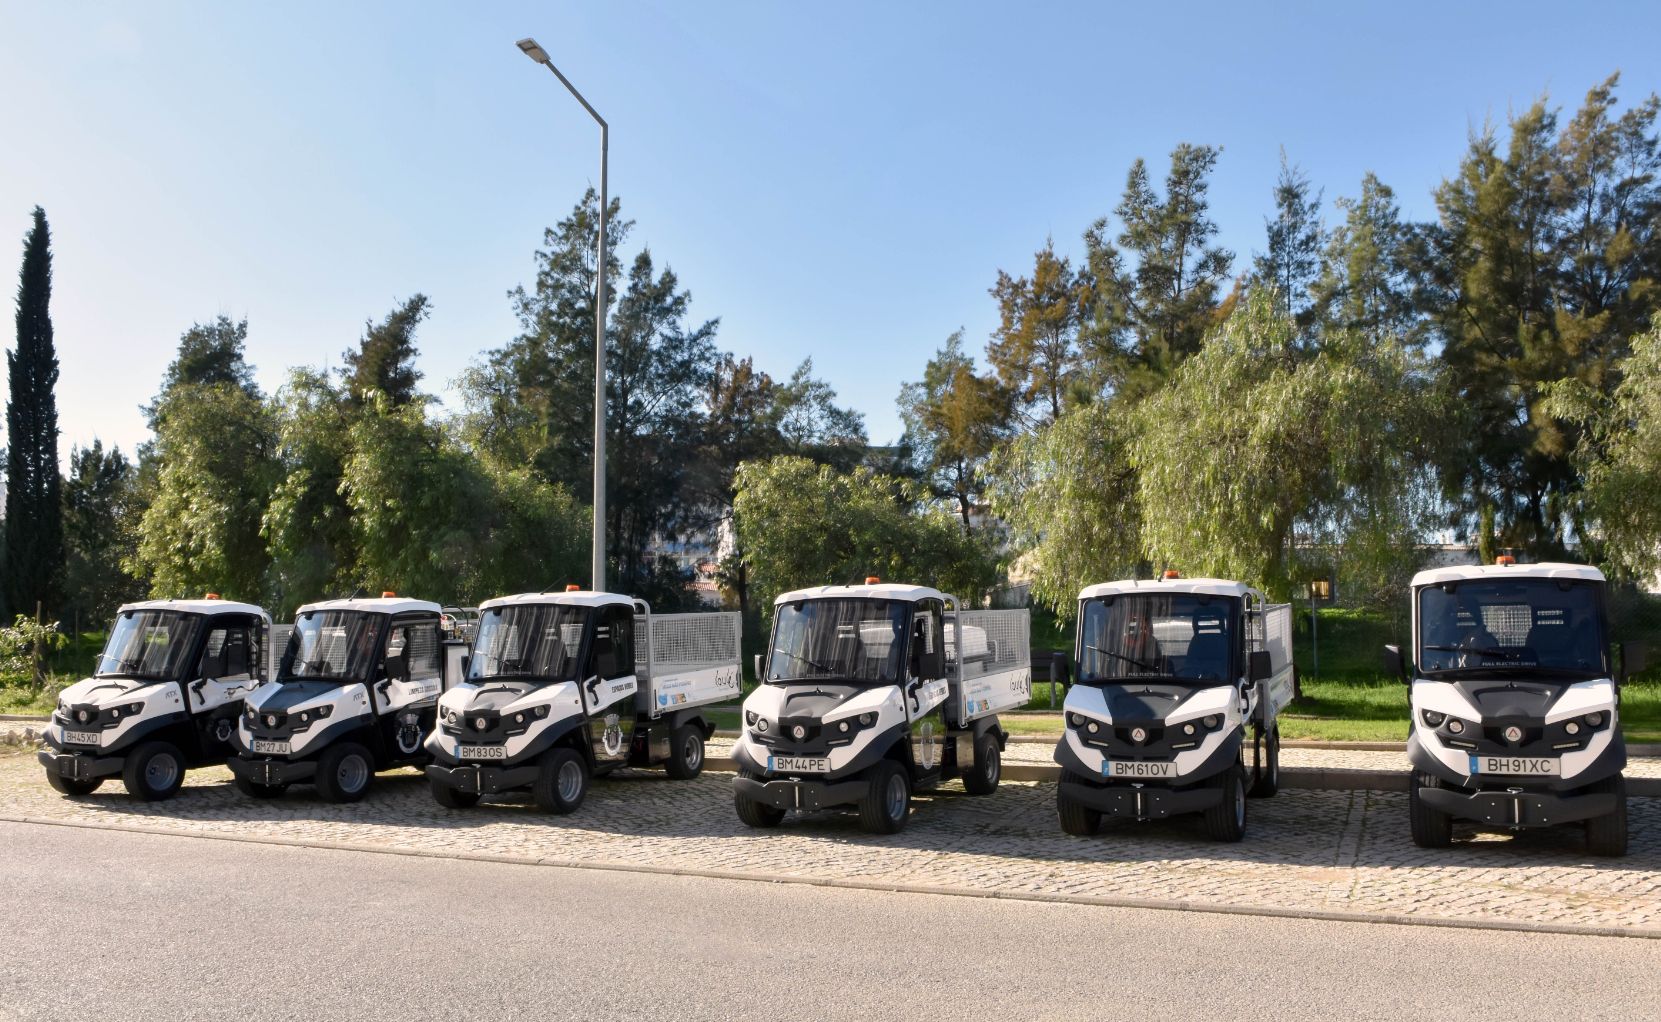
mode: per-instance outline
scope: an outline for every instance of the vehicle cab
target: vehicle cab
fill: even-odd
[[[924,586],[885,584],[872,577],[864,586],[827,586],[785,593],[776,599],[769,652],[757,660],[760,685],[743,703],[743,730],[730,755],[740,769],[734,784],[739,819],[754,827],[778,826],[787,811],[856,806],[862,829],[891,834],[905,825],[912,792],[961,775],[971,794],[990,794],[998,784],[1000,754],[1007,739],[992,712],[1025,702],[1030,692],[1026,611],[980,612],[1009,616],[1011,641],[989,645],[985,626],[976,625],[973,639],[953,597]],[[1000,701],[967,697],[963,664],[971,652],[980,660],[995,654],[996,673],[982,678],[976,693],[997,692]]]
[[[571,587],[562,593],[526,593],[481,603],[477,632],[462,681],[440,699],[438,724],[425,743],[434,761],[426,770],[433,799],[450,809],[474,806],[482,796],[526,789],[545,812],[570,813],[582,804],[591,778],[624,766],[663,766],[673,779],[692,779],[703,769],[705,742],[715,730],[706,706],[730,699],[739,691],[739,618],[731,613],[653,615],[644,600]]]
[[[1619,726],[1619,680],[1610,663],[1604,575],[1592,566],[1557,563],[1519,564],[1504,556],[1496,564],[1448,567],[1420,572],[1412,579],[1412,664],[1394,646],[1386,647],[1387,664],[1409,685],[1411,727],[1407,747],[1413,770],[1409,810],[1413,839],[1422,847],[1446,847],[1451,841],[1454,818],[1507,829],[1582,823],[1593,855],[1622,855],[1626,852],[1625,745]],[[1642,649],[1623,647],[1623,672],[1642,670]]]
[[[1064,733],[1054,755],[1063,770],[1058,792],[1058,816],[1065,832],[1095,834],[1104,816],[1147,820],[1200,812],[1211,838],[1236,842],[1245,834],[1247,795],[1271,796],[1278,787],[1279,755],[1278,712],[1293,698],[1289,606],[1268,604],[1262,593],[1234,580],[1183,577],[1168,571],[1159,579],[1118,581],[1085,587],[1079,595],[1076,670],[1064,704]]]
[[[68,687],[60,695],[38,757],[54,790],[70,795],[88,795],[110,777],[120,776],[129,793],[145,802],[172,797],[182,784],[186,768],[222,763],[231,752],[236,723],[245,696],[263,683],[270,617],[262,608],[209,595],[202,600],[155,600],[121,606],[92,676]]]
[[[390,592],[379,597],[332,600],[300,606],[273,681],[246,704],[237,729],[238,754],[228,762],[240,791],[255,798],[276,798],[294,783],[313,783],[325,801],[355,801],[364,795],[378,770],[426,762],[421,740],[433,724],[435,703],[443,684],[438,604],[400,597]]]

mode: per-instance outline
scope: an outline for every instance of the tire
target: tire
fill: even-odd
[[[989,730],[974,740],[974,757],[969,769],[963,772],[964,787],[971,795],[990,795],[997,790],[1001,775],[1001,753],[996,735]]]
[[[184,779],[185,761],[182,753],[176,746],[164,741],[154,741],[141,744],[129,754],[124,763],[122,773],[123,782],[129,794],[141,801],[149,802],[166,800],[177,793]]]
[[[373,754],[364,746],[355,742],[341,742],[327,748],[319,757],[314,784],[321,798],[332,803],[346,803],[357,802],[365,795],[374,779],[375,763]]]
[[[1452,840],[1452,815],[1427,806],[1420,798],[1419,791],[1420,787],[1441,788],[1445,786],[1441,779],[1434,776],[1415,772],[1411,775],[1409,797],[1410,830],[1414,844],[1421,848],[1438,849],[1450,847]]]
[[[479,793],[463,792],[435,780],[429,780],[429,787],[433,798],[440,806],[450,809],[465,809],[474,807],[478,804],[480,797]]]
[[[689,780],[697,777],[703,769],[705,755],[703,734],[701,728],[693,724],[684,724],[673,731],[670,742],[670,754],[665,766],[668,777],[678,780]]]
[[[55,791],[66,796],[79,797],[89,795],[98,789],[103,782],[103,778],[82,779],[64,778],[54,771],[48,770],[45,775],[48,783]]]
[[[778,827],[786,815],[786,810],[765,804],[740,794],[735,794],[735,808],[740,821],[751,828],[768,829]],[[740,769],[739,777],[760,782],[765,782],[765,776],[749,769]]]
[[[1099,833],[1102,821],[1102,813],[1071,798],[1069,789],[1083,787],[1085,782],[1063,770],[1057,791],[1057,812],[1060,825],[1064,833],[1075,836],[1092,836]]]
[[[567,746],[548,750],[541,758],[537,777],[531,789],[535,804],[544,811],[559,814],[568,814],[579,808],[585,799],[590,777],[588,765],[579,753]]]
[[[882,760],[871,769],[867,783],[867,794],[858,801],[859,824],[863,831],[876,834],[894,834],[903,829],[909,812],[911,793],[910,779],[904,767],[892,760]]]
[[[1593,786],[1593,791],[1613,793],[1616,799],[1616,809],[1607,815],[1585,821],[1587,852],[1593,856],[1606,857],[1624,857],[1628,850],[1628,829],[1626,795],[1626,788],[1623,775],[1618,774]]]
[[[1280,735],[1277,724],[1269,730],[1262,740],[1263,756],[1262,768],[1257,774],[1249,794],[1253,797],[1260,798],[1272,797],[1278,792],[1280,767],[1279,762],[1280,744]]]
[[[282,797],[286,791],[287,785],[283,784],[266,784],[255,782],[241,776],[234,776],[234,785],[239,792],[246,796],[259,799],[274,799]]]
[[[1222,800],[1218,805],[1206,810],[1203,815],[1206,834],[1214,841],[1231,843],[1238,842],[1244,837],[1247,819],[1244,767],[1236,763],[1221,775]]]

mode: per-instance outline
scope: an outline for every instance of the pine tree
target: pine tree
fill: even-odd
[[[1319,272],[1326,233],[1320,217],[1323,192],[1311,192],[1310,181],[1299,168],[1290,164],[1282,149],[1279,175],[1274,192],[1276,214],[1274,218],[1265,218],[1268,251],[1254,258],[1254,277],[1258,283],[1274,287],[1278,308],[1297,322],[1301,332],[1310,326],[1311,290]]]
[[[43,208],[33,209],[33,225],[25,240],[17,302],[15,350],[7,353],[9,396],[7,407],[7,470],[5,547],[0,552],[0,599],[9,613],[33,613],[37,601],[50,611],[57,608],[64,552],[61,492],[57,444],[59,434],[54,389],[59,374],[49,310],[51,283],[50,234]]]
[[[395,407],[407,404],[417,399],[416,386],[422,374],[413,365],[417,352],[414,340],[415,328],[430,314],[430,302],[424,294],[417,294],[393,310],[382,323],[365,322],[365,334],[357,349],[343,352],[347,394],[354,405],[361,406],[369,394],[376,392],[384,393]]]
[[[1087,294],[1085,283],[1066,258],[1057,256],[1049,239],[1035,255],[1033,276],[1016,278],[1001,270],[990,293],[998,302],[1001,320],[986,353],[1003,386],[1010,389],[1027,415],[1041,422],[1051,422],[1060,416],[1066,398],[1080,367],[1078,340]]]

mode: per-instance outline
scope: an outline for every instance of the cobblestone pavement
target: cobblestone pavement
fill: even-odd
[[[1599,927],[1661,932],[1661,799],[1631,799],[1632,855],[1615,861],[1588,858],[1579,829],[1563,828],[1512,835],[1460,831],[1453,849],[1420,850],[1409,842],[1404,794],[1366,791],[1285,791],[1274,799],[1252,802],[1249,835],[1237,846],[1210,843],[1192,819],[1153,824],[1111,823],[1095,838],[1068,838],[1055,824],[1053,784],[1006,783],[990,798],[970,798],[955,784],[917,801],[907,830],[892,837],[866,836],[847,812],[792,816],[776,831],[752,832],[736,821],[728,775],[710,773],[692,782],[673,782],[653,771],[627,772],[595,783],[583,808],[567,818],[542,815],[522,797],[461,812],[441,809],[413,770],[383,775],[365,801],[348,807],[324,804],[305,786],[276,801],[254,801],[237,794],[222,767],[192,772],[179,797],[160,804],[137,803],[116,782],[81,800],[51,792],[31,754],[0,754],[0,816],[141,826],[185,834],[238,836],[557,861],[990,891],[1149,900],[1211,905]]]

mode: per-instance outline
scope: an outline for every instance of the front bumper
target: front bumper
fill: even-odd
[[[283,785],[307,781],[315,777],[318,763],[314,760],[291,760],[253,759],[237,756],[228,760],[227,765],[233,774],[252,783],[266,785]]]
[[[1595,818],[1610,814],[1617,809],[1617,796],[1610,792],[1592,792],[1580,794],[1561,794],[1549,791],[1520,789],[1472,791],[1435,787],[1419,787],[1418,796],[1425,805],[1456,817],[1495,827],[1525,827],[1546,826]]]
[[[462,793],[485,795],[502,793],[527,788],[536,780],[540,768],[535,764],[513,767],[502,767],[473,763],[466,763],[456,766],[429,764],[423,769],[430,780]]]
[[[815,810],[857,803],[864,795],[868,787],[864,780],[851,780],[833,783],[821,781],[795,780],[786,779],[765,781],[738,776],[733,782],[736,793],[760,803],[779,809]]]
[[[120,773],[124,764],[124,756],[100,756],[71,752],[59,752],[49,748],[37,750],[37,759],[48,772],[60,777],[73,780],[90,780]]]
[[[1106,816],[1134,818],[1140,820],[1163,819],[1172,816],[1206,811],[1221,803],[1225,789],[1219,785],[1202,785],[1180,788],[1146,784],[1106,784],[1083,783],[1066,785],[1066,797]]]

